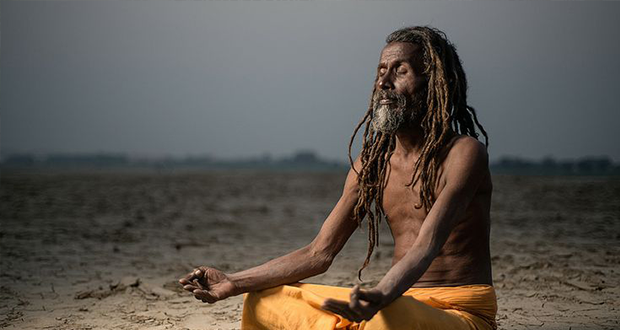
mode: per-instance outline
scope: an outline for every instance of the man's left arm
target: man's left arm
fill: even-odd
[[[488,172],[488,158],[485,147],[474,139],[463,139],[462,143],[455,144],[446,162],[445,176],[446,183],[422,225],[418,237],[403,258],[391,268],[375,288],[365,290],[356,286],[351,293],[351,301],[345,305],[340,301],[329,299],[324,303],[324,308],[357,322],[370,319],[379,310],[388,305],[411,287],[424,274],[447,240],[458,219],[462,218],[469,204],[475,195],[480,183]]]

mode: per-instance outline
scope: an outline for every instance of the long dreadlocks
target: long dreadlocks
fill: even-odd
[[[442,31],[428,26],[405,27],[392,33],[386,38],[386,44],[394,42],[403,42],[412,43],[418,46],[423,64],[423,75],[427,82],[425,87],[426,97],[425,112],[420,122],[424,138],[420,156],[415,163],[412,177],[408,185],[412,188],[420,180],[420,203],[413,206],[417,208],[424,207],[425,211],[429,212],[435,200],[434,191],[440,159],[440,153],[454,134],[464,134],[477,138],[476,125],[485,138],[485,144],[488,148],[488,135],[478,120],[474,108],[467,104],[467,80],[459,57],[453,44],[449,42]],[[364,216],[368,217],[368,234],[369,244],[366,258],[358,273],[360,280],[362,271],[369,263],[374,247],[378,245],[378,226],[385,213],[383,209],[383,193],[386,183],[386,171],[389,176],[389,160],[395,148],[396,140],[395,134],[385,133],[372,128],[373,113],[373,97],[376,91],[376,78],[368,110],[356,127],[349,143],[349,160],[358,177],[358,199],[354,209],[354,217],[360,227]],[[359,172],[354,168],[351,156],[351,147],[358,132],[365,123],[365,127],[362,140],[362,149],[360,154],[361,168]]]

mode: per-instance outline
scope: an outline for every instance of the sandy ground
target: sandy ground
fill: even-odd
[[[4,169],[0,177],[0,328],[31,329],[238,329],[242,304],[240,296],[211,305],[202,303],[180,290],[176,280],[197,265],[211,265],[230,272],[253,266],[309,243],[341,193],[345,173],[259,172],[248,171],[182,172],[38,171],[19,172]],[[502,329],[619,329],[620,288],[620,178],[582,177],[529,177],[495,176],[492,212],[492,254],[494,279],[499,301],[498,325]],[[356,283],[356,271],[363,261],[366,250],[366,232],[360,231],[354,235],[328,272],[305,282],[350,286]],[[364,277],[371,283],[378,281],[390,266],[392,241],[385,225],[382,229],[381,245]]]

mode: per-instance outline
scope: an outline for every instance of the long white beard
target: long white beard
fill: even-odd
[[[373,112],[373,118],[371,123],[373,130],[389,134],[394,133],[400,128],[404,121],[403,109],[391,109],[389,105],[379,105],[378,107],[374,107]]]
[[[388,91],[378,90],[373,96],[373,118],[371,123],[373,130],[389,134],[393,134],[402,126],[405,121],[405,115],[407,108],[407,101],[404,95]],[[389,104],[380,104],[380,101],[386,98],[391,100],[395,103]]]

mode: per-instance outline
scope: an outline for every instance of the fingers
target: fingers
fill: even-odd
[[[201,284],[199,280],[195,279],[192,282],[194,285],[195,286],[202,290],[206,290],[208,289],[206,285],[205,287],[202,283]]]
[[[189,292],[193,292],[195,290],[204,290],[208,291],[208,288],[199,283],[197,280],[194,280],[193,282],[187,285],[183,286],[183,289],[189,291]]]
[[[359,285],[355,285],[351,291],[350,296],[352,300],[354,299],[358,301],[361,300],[367,300],[362,298],[362,295],[365,294],[365,290],[361,289],[360,285],[358,284]]]
[[[206,273],[206,267],[198,267],[193,270],[193,271],[189,273],[184,277],[178,280],[181,285],[185,285],[193,283],[196,280],[200,281],[202,278]]]
[[[349,303],[348,307],[352,311],[357,315],[363,320],[369,320],[375,315],[378,310],[368,302],[353,297]]]
[[[191,283],[188,284],[183,286],[183,289],[193,293],[196,290],[208,291],[208,288],[202,285],[199,281],[194,279]]]
[[[203,276],[206,276],[208,270],[207,267],[198,267],[184,277],[179,280],[179,284],[183,285],[183,289],[188,291],[192,293],[196,299],[209,303],[214,303],[219,300],[217,297],[209,292],[209,288],[204,280]]]
[[[179,283],[182,285],[186,285],[190,283],[194,278],[194,271],[193,271],[184,276],[183,278],[179,279]]]
[[[185,278],[179,281],[182,284],[184,284],[183,289],[192,292],[197,289],[202,290],[206,290],[207,288],[200,283],[197,279],[193,279],[190,281]]]
[[[193,292],[194,290],[198,290],[202,289],[194,285],[190,284],[183,286],[183,289],[189,291],[189,292]]]
[[[359,312],[361,308],[361,303],[359,299],[359,292],[360,288],[357,284],[352,290],[350,295],[350,299],[349,306],[351,309]]]
[[[195,298],[211,304],[216,302],[218,300],[213,296],[206,290],[197,289],[193,291],[193,293]]]
[[[204,273],[203,267],[200,267],[195,269],[184,277],[179,280],[180,285],[185,285],[190,284],[193,280],[198,279],[200,279]]]
[[[346,302],[332,299],[326,299],[322,307],[324,309],[336,314],[340,315],[346,319],[355,322],[362,322],[363,320],[362,316],[358,314],[351,310]]]
[[[362,298],[369,296],[366,290],[361,289],[360,285],[356,285],[351,291],[350,296],[350,301],[348,305],[349,309],[363,320],[369,320],[377,313],[379,309],[377,305],[373,302]]]

